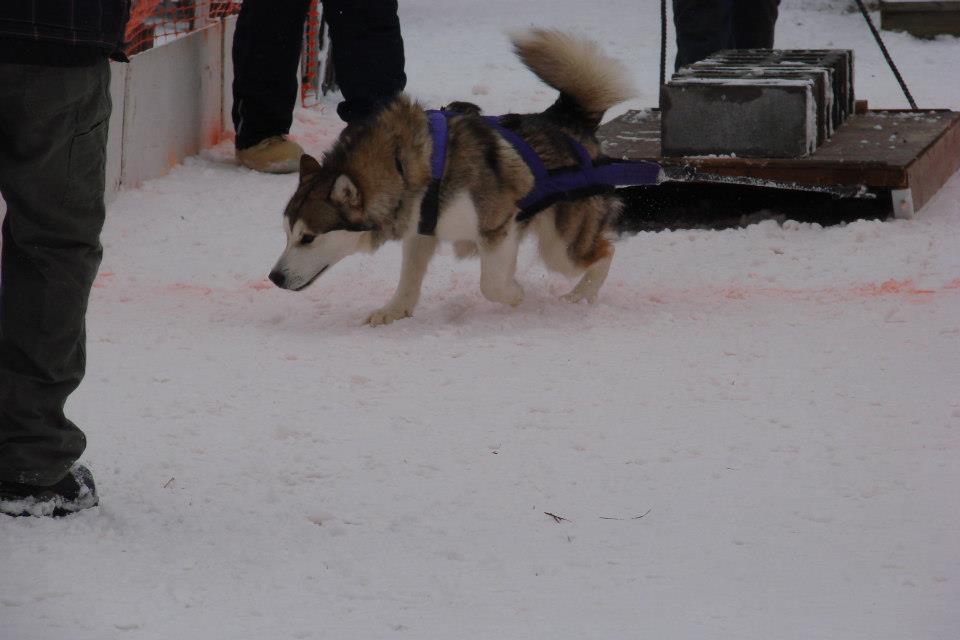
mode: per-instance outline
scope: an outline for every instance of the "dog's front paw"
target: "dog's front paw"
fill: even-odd
[[[524,296],[524,290],[519,284],[513,281],[503,284],[492,285],[481,281],[481,291],[484,296],[492,302],[500,303],[515,307],[522,303]]]
[[[513,307],[517,307],[523,302],[524,296],[524,291],[522,287],[514,283],[514,286],[509,289],[505,296],[503,302]]]
[[[371,313],[366,320],[365,324],[372,326],[386,325],[398,320],[412,316],[412,308],[405,306],[388,305]]]
[[[597,297],[597,292],[586,292],[575,289],[561,297],[564,301],[575,304],[585,301],[590,304],[596,303]]]

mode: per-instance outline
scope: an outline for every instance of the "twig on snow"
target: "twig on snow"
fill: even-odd
[[[647,510],[647,511],[640,515],[629,518],[631,520],[635,520],[640,519],[644,517],[649,514],[652,510],[652,508]],[[617,520],[619,521],[626,520],[626,518],[616,517],[605,517],[601,516],[600,519],[611,520]]]
[[[550,517],[558,524],[564,521],[573,522],[568,519],[549,512],[544,512],[544,514]]]

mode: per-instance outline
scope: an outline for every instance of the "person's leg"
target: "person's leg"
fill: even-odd
[[[308,0],[244,0],[238,19],[232,48],[234,68],[232,116],[236,133],[236,145],[238,149],[249,148],[269,137],[288,134],[298,91],[298,71]]]
[[[0,191],[6,204],[0,263],[0,482],[52,485],[63,479],[85,447],[85,436],[62,412],[67,397],[79,384],[85,371],[85,317],[89,293],[101,259],[102,249],[99,238],[103,223],[107,130],[110,111],[109,66],[106,60],[90,67],[68,68],[0,64]]]
[[[773,48],[775,26],[778,15],[779,0],[735,0],[733,8],[732,30],[733,34],[733,46],[738,49],[766,49]]]
[[[674,19],[678,49],[675,64],[676,69],[704,59],[714,52],[732,47],[731,12],[731,0],[673,0]]]
[[[406,82],[403,42],[400,31],[397,0],[324,0],[324,16],[330,28],[334,68],[338,84],[345,99],[336,109],[341,118],[348,123],[364,120],[405,88]]]

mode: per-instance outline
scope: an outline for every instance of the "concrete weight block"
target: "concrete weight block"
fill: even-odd
[[[675,78],[662,89],[662,156],[727,155],[785,158],[806,156],[816,148],[818,135],[817,116],[818,107],[814,94],[814,81],[809,79],[743,78],[738,79],[681,77]]]
[[[814,99],[817,106],[817,146],[823,144],[833,133],[835,126],[833,105],[834,95],[832,84],[833,70],[823,67],[803,66],[798,68],[779,65],[769,66],[752,66],[746,69],[733,66],[724,66],[698,67],[694,65],[680,71],[675,77],[690,78],[709,78],[748,79],[753,78],[810,80],[813,84]]]

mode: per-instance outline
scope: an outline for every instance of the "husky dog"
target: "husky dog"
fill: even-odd
[[[272,282],[285,289],[302,290],[340,260],[356,252],[373,252],[386,240],[403,240],[403,257],[399,284],[390,302],[367,317],[369,325],[387,324],[412,315],[426,270],[439,240],[452,242],[458,258],[479,254],[481,266],[480,290],[488,300],[515,306],[523,300],[523,290],[515,279],[518,248],[525,233],[536,233],[541,258],[549,269],[581,280],[564,298],[570,302],[595,301],[608,272],[614,252],[608,229],[622,207],[612,191],[559,200],[529,219],[517,221],[518,203],[534,186],[534,175],[515,147],[469,104],[447,119],[446,159],[439,185],[439,210],[434,236],[418,233],[421,204],[430,184],[433,141],[424,109],[402,94],[368,123],[347,128],[321,162],[308,155],[301,156],[299,185],[282,216],[288,244],[269,276]],[[505,115],[500,122],[532,146],[548,170],[575,165],[578,160],[571,137],[596,160],[600,152],[595,133],[605,110],[633,95],[620,64],[602,54],[596,44],[559,31],[533,30],[512,36],[515,51],[526,67],[561,94],[555,103],[541,114]]]

